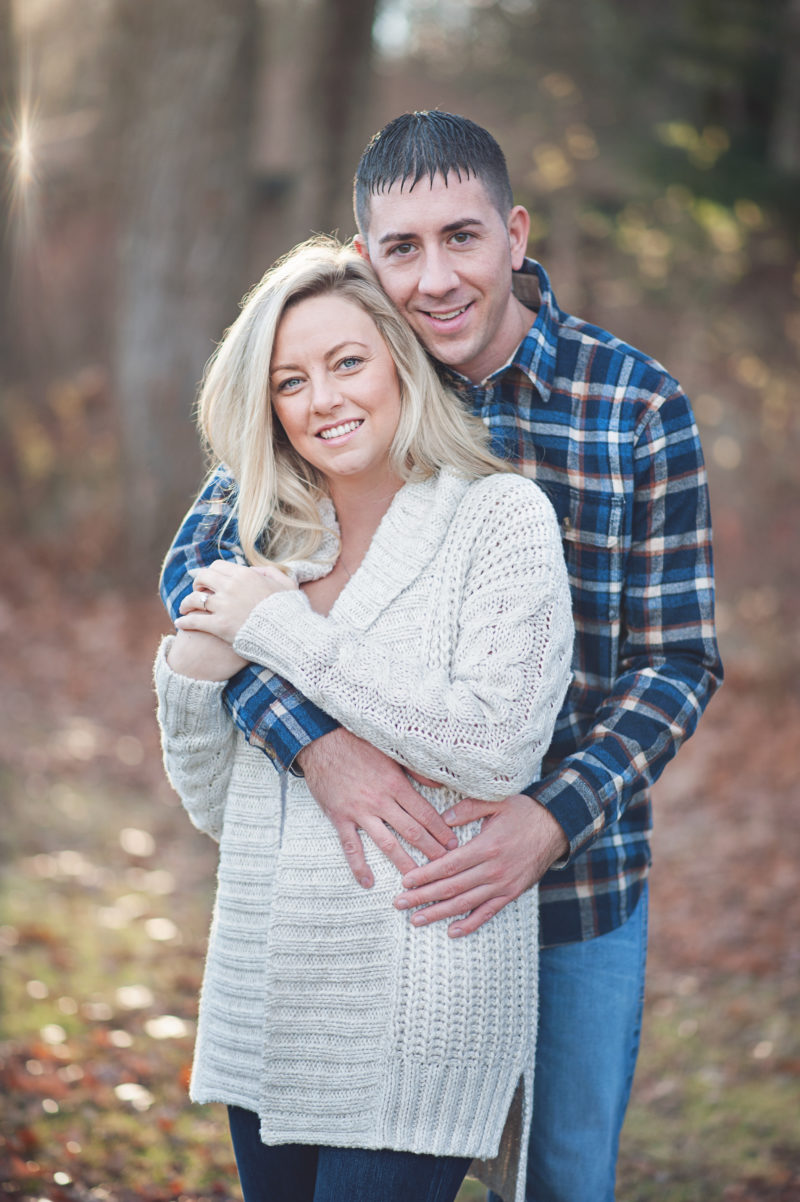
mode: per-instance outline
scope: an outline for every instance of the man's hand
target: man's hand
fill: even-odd
[[[310,792],[336,829],[346,858],[356,880],[365,888],[373,886],[374,877],[366,862],[359,828],[368,833],[376,845],[402,873],[415,868],[415,864],[396,838],[394,830],[430,859],[442,856],[446,850],[457,846],[457,838],[432,805],[415,790],[400,766],[374,747],[343,728],[338,728],[309,744],[298,754],[297,761],[303,772]]]
[[[568,842],[562,828],[544,807],[526,795],[514,795],[500,802],[493,803],[467,799],[454,806],[445,816],[450,826],[460,826],[484,818],[481,832],[464,845],[429,864],[412,869],[403,878],[404,891],[393,902],[398,909],[426,906],[411,917],[412,924],[419,926],[463,914],[468,916],[449,926],[449,936],[458,937],[472,933],[539,880],[553,863],[567,853]]]

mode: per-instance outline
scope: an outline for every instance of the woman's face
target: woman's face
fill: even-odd
[[[400,384],[394,362],[372,318],[357,304],[332,293],[300,301],[285,313],[277,329],[270,371],[270,394],[274,410],[291,444],[300,455],[324,474],[334,488],[347,482],[367,486],[398,483],[389,465],[389,452],[401,414]]]

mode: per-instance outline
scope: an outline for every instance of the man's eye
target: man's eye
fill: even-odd
[[[466,231],[458,231],[452,235],[452,241],[459,245],[463,245],[472,240],[472,234]]]
[[[409,243],[401,243],[392,247],[390,253],[395,256],[404,257],[408,256],[409,254],[413,252],[414,248],[413,244]]]

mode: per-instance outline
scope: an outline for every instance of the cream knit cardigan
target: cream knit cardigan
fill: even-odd
[[[399,873],[364,835],[375,886],[366,891],[354,883],[334,830],[299,777],[281,773],[235,729],[221,702],[222,685],[178,676],[166,664],[167,639],[155,663],[165,767],[194,824],[220,842],[218,885],[201,999],[191,1090],[193,1099],[241,1105],[260,1114],[262,1141],[382,1148],[476,1158],[473,1170],[510,1202],[524,1200],[525,1134],[530,1119],[537,1010],[537,895],[531,889],[468,938],[450,939],[443,921],[418,930],[390,902],[399,889]],[[432,480],[404,485],[391,504],[360,567],[325,618],[312,610],[303,591],[282,592],[257,605],[235,640],[236,652],[284,676],[337,720],[402,764],[443,783],[420,791],[442,812],[463,795],[500,800],[536,780],[570,677],[572,634],[569,590],[555,515],[540,488],[522,477],[501,474],[470,483],[445,470]],[[326,574],[331,561],[295,565],[298,581]],[[462,843],[478,832],[475,824],[458,831]]]

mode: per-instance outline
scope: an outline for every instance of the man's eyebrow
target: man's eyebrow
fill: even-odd
[[[482,226],[486,223],[476,217],[463,217],[448,223],[440,228],[440,233],[449,233],[458,231],[467,227]],[[414,240],[418,235],[413,232],[387,232],[378,241],[378,245],[384,245],[391,242],[402,242]]]
[[[359,347],[365,350],[369,349],[368,345],[357,339],[352,339],[348,338],[341,341],[328,349],[325,353],[327,357],[334,355],[347,346]],[[289,364],[281,364],[277,363],[270,366],[270,375],[280,371],[291,370],[298,370],[301,365],[288,363]]]

